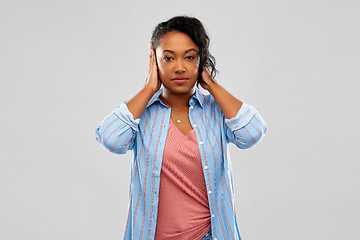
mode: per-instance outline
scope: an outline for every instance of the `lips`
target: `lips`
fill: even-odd
[[[187,80],[189,79],[183,76],[178,76],[172,79],[173,80]]]
[[[184,84],[190,79],[183,76],[178,76],[174,78],[171,80],[177,84]]]

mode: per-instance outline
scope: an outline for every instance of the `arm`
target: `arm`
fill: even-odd
[[[139,119],[135,120],[123,101],[118,108],[114,110],[111,114],[107,116],[96,130],[95,132],[96,140],[101,144],[108,150],[114,153],[121,154],[125,153],[129,150],[132,150],[134,146],[136,134],[137,134],[138,130]]]
[[[211,79],[209,72],[205,69],[202,73],[203,83],[201,83],[201,86],[209,92],[214,98],[220,107],[225,117],[229,119],[235,117],[237,114],[242,105],[242,102],[238,99],[232,95],[215,81]]]
[[[140,117],[145,109],[148,102],[154,94],[156,92],[160,89],[161,83],[158,77],[156,60],[154,51],[151,43],[150,42],[149,71],[144,88],[140,91],[130,100],[126,103],[124,102],[106,118],[96,130],[95,135],[98,142],[102,144],[105,148],[114,153],[124,153],[133,149],[135,142],[135,138],[138,131],[138,126],[140,119]]]
[[[234,143],[238,147],[244,149],[249,148],[261,141],[267,130],[267,125],[255,108],[241,101],[232,95],[215,81],[211,79],[210,75],[206,69],[201,73],[204,81],[201,85],[204,89],[208,90],[219,106],[225,117],[226,136],[228,141]]]
[[[141,118],[140,117],[145,109],[147,104],[153,95],[159,90],[161,86],[161,82],[158,76],[157,66],[155,54],[152,43],[150,42],[149,66],[149,70],[148,74],[144,88],[129,101],[127,103],[128,108],[133,115],[135,119]]]
[[[242,149],[246,149],[251,147],[259,143],[265,134],[267,130],[267,125],[261,116],[254,107],[243,102],[241,107],[234,118],[229,119],[225,118],[226,137],[228,141],[234,143],[238,147]]]

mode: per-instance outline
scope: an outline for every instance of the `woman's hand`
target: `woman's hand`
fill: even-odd
[[[242,102],[231,94],[219,84],[214,80],[213,79],[212,80],[209,72],[205,67],[202,73],[202,77],[203,81],[199,83],[203,88],[207,90],[214,98],[220,107],[224,115],[227,119],[230,119],[236,116],[238,111],[241,107],[242,106]]]
[[[156,92],[160,89],[161,85],[161,82],[158,76],[158,71],[156,58],[155,53],[152,42],[150,42],[149,47],[150,47],[149,52],[149,67],[148,74],[146,80],[145,86],[150,88],[151,89],[155,92]]]
[[[201,74],[202,74],[202,80],[204,80],[200,82],[201,87],[206,90],[210,92],[210,89],[213,84],[217,82],[212,79],[211,80],[211,76],[209,72],[206,68],[204,68]]]
[[[152,43],[150,41],[149,62],[149,69],[145,85],[132,99],[127,102],[127,106],[129,110],[133,115],[134,119],[136,119],[140,118],[142,114],[145,109],[147,104],[154,94],[159,90],[161,86],[161,82],[158,76],[158,71],[156,59],[155,54]]]

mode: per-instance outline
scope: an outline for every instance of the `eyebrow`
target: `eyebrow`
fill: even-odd
[[[191,48],[185,51],[185,53],[187,53],[191,51],[195,51],[197,54],[197,50],[193,48]],[[175,54],[175,52],[171,50],[165,50],[161,53],[167,52]]]

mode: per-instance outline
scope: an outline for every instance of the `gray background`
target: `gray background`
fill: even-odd
[[[359,239],[358,228],[360,220],[360,169],[358,148],[359,120],[359,98],[358,89],[360,58],[359,1],[304,0],[252,1],[105,1],[83,0],[41,1],[9,0],[0,2],[0,19],[1,137],[0,194],[0,239],[122,239],[128,208],[128,183],[132,153],[117,155],[109,153],[95,141],[94,132],[99,123],[124,99],[132,97],[144,84],[148,63],[148,43],[152,31],[156,24],[178,14],[186,14],[198,17],[204,24],[211,38],[211,50],[217,61],[220,72],[217,80],[240,99],[254,106],[262,115],[269,127],[267,135],[256,147],[243,151],[231,146],[238,220],[243,238],[247,240],[271,239],[275,240],[320,239]]]

